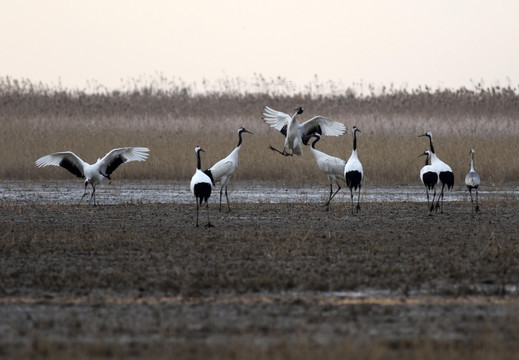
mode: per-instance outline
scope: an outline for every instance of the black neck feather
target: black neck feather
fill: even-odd
[[[201,150],[197,151],[197,169],[200,170],[201,170],[201,164],[200,151]]]
[[[433,154],[435,154],[435,150],[434,149],[432,140],[432,136],[428,135],[427,136],[429,137],[430,143],[430,149]]]

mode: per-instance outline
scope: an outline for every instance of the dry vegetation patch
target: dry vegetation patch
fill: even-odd
[[[287,112],[297,106],[305,106],[304,120],[319,113],[345,123],[350,129],[354,124],[363,131],[359,136],[359,156],[364,165],[367,182],[387,185],[419,182],[418,175],[422,162],[416,158],[429,145],[417,135],[429,130],[433,132],[438,155],[453,168],[459,185],[468,169],[470,148],[476,148],[476,167],[486,185],[516,182],[519,176],[515,151],[519,127],[519,97],[515,88],[497,88],[453,91],[422,89],[411,91],[392,90],[388,93],[366,96],[343,95],[315,96],[302,94],[291,96],[276,96],[266,93],[215,93],[196,95],[178,88],[170,92],[151,89],[95,94],[51,90],[26,84],[15,86],[4,78],[0,83],[0,128],[3,138],[0,147],[1,154],[13,154],[0,159],[0,178],[65,178],[71,175],[55,169],[35,169],[34,160],[41,156],[55,151],[72,150],[87,161],[94,161],[112,148],[123,146],[148,146],[151,150],[150,160],[143,164],[131,164],[119,170],[116,176],[141,178],[189,180],[195,166],[194,147],[201,144],[207,151],[202,163],[208,167],[232,151],[237,142],[236,130],[242,125],[255,134],[245,138],[236,177],[244,180],[255,179],[283,181],[297,183],[318,181],[322,178],[308,149],[302,158],[285,159],[266,148],[271,144],[281,147],[284,137],[263,123],[261,113],[265,105]],[[341,137],[328,137],[318,144],[321,150],[346,160],[351,152],[352,143],[351,134]]]

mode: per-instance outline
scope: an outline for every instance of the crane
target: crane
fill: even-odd
[[[345,125],[322,116],[316,116],[301,124],[296,120],[296,116],[303,113],[304,109],[300,107],[296,109],[296,113],[292,116],[265,106],[263,116],[263,120],[272,127],[281,132],[285,137],[283,152],[271,146],[268,148],[285,156],[291,156],[295,155],[299,156],[303,155],[302,144],[307,145],[313,133],[317,133],[321,135],[332,136],[339,136],[344,134],[348,131]],[[292,152],[287,152],[287,150]]]
[[[478,191],[480,183],[480,178],[479,174],[475,171],[474,166],[474,158],[475,150],[471,149],[469,154],[471,155],[470,170],[465,177],[465,183],[469,191],[471,199],[472,207],[472,214],[474,214],[474,210],[479,213],[478,195]],[[473,188],[475,189],[476,195],[476,203],[475,210],[473,205],[474,203],[472,193]]]
[[[341,188],[339,180],[344,180],[344,169],[347,162],[337,157],[331,156],[327,154],[316,149],[315,148],[316,143],[321,139],[321,135],[317,133],[312,134],[315,138],[311,145],[311,150],[316,160],[318,166],[328,177],[330,187],[330,191],[328,201],[323,205],[327,207],[326,211],[330,210],[329,209],[329,205],[334,196],[339,192]],[[334,181],[337,185],[337,190],[333,193],[333,185]]]
[[[102,158],[92,165],[84,161],[78,156],[70,151],[58,152],[41,157],[35,163],[37,167],[44,167],[50,165],[63,167],[74,175],[81,178],[85,178],[85,191],[80,201],[87,195],[87,187],[90,183],[92,187],[92,193],[90,197],[89,204],[93,201],[93,205],[96,205],[95,193],[96,189],[95,186],[101,183],[105,177],[111,182],[110,176],[121,164],[132,161],[145,161],[148,156],[149,149],[144,147],[125,147],[113,149]]]
[[[357,151],[357,132],[361,132],[360,129],[355,126],[352,128],[353,136],[353,149],[352,153],[345,166],[344,173],[345,180],[347,185],[350,190],[352,206],[352,214],[353,212],[353,188],[356,192],[358,187],[358,200],[356,209],[358,213],[360,209],[360,198],[361,186],[363,178],[363,167],[361,163],[358,158]]]
[[[426,150],[420,156],[426,155],[425,166],[421,168],[420,173],[420,178],[424,186],[425,184],[427,197],[429,212],[431,214],[433,210],[434,206],[434,201],[436,194],[436,185],[439,180],[439,175],[435,168],[430,165],[429,162],[431,155],[431,151]],[[429,207],[429,193],[430,189],[434,191],[432,201]]]
[[[452,189],[454,185],[454,175],[452,170],[450,166],[445,163],[438,158],[435,152],[432,139],[432,132],[426,132],[418,137],[428,137],[430,141],[430,149],[431,153],[430,157],[431,161],[431,166],[433,166],[439,175],[439,180],[442,184],[441,193],[437,200],[436,209],[440,206],[439,203],[441,197],[441,213],[443,213],[444,189],[446,185],[448,189]]]
[[[220,199],[219,210],[221,211],[222,196],[222,192],[224,188],[229,212],[231,211],[229,203],[227,188],[229,180],[238,165],[238,158],[242,143],[242,133],[247,133],[252,134],[251,132],[242,127],[238,128],[238,143],[235,149],[225,158],[221,160],[216,163],[210,168],[203,172],[211,178],[213,185],[221,181],[220,194]]]
[[[197,158],[197,167],[195,173],[192,177],[190,184],[190,189],[192,193],[195,197],[196,205],[196,227],[198,227],[199,213],[199,205],[200,207],[205,200],[207,211],[207,217],[208,221],[205,227],[214,227],[210,222],[209,213],[209,209],[208,200],[211,194],[212,186],[212,182],[209,176],[201,170],[201,163],[200,152],[205,152],[200,146],[196,146],[195,150]]]

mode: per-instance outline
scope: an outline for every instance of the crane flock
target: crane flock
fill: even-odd
[[[352,214],[354,211],[354,191],[358,191],[356,211],[360,212],[360,196],[364,172],[357,153],[357,134],[361,130],[353,125],[353,149],[348,161],[325,153],[316,149],[316,144],[325,136],[340,136],[347,133],[347,126],[322,115],[315,116],[299,125],[296,117],[304,112],[303,106],[296,108],[292,116],[265,106],[262,118],[266,124],[279,131],[285,138],[283,151],[270,146],[268,148],[284,156],[303,156],[303,146],[308,144],[311,139],[315,137],[310,147],[318,167],[328,178],[330,188],[327,200],[324,205],[328,211],[330,207],[330,202],[341,189],[341,181],[350,189]],[[88,203],[96,204],[95,189],[105,177],[111,182],[111,174],[123,163],[134,161],[145,161],[148,157],[149,149],[145,147],[125,147],[113,149],[92,165],[84,161],[71,151],[57,152],[39,158],[35,163],[38,168],[50,165],[63,167],[77,177],[84,178],[85,190],[80,201],[87,195],[88,184],[93,189]],[[196,227],[199,223],[199,209],[205,201],[207,210],[207,227],[212,227],[209,216],[209,200],[212,188],[220,183],[219,211],[221,211],[222,196],[225,191],[228,212],[231,211],[228,194],[228,183],[238,165],[238,158],[243,142],[242,133],[253,133],[240,126],[238,130],[238,143],[229,155],[205,170],[202,170],[200,153],[205,151],[199,146],[195,147],[197,162],[196,170],[190,181],[190,189],[196,201]],[[426,156],[425,164],[420,171],[420,180],[426,188],[427,202],[429,214],[435,209],[444,212],[444,191],[446,186],[449,191],[454,185],[454,174],[450,166],[438,158],[434,148],[431,131],[418,136],[428,137],[430,148],[419,155]],[[474,158],[475,150],[471,149],[470,169],[465,178],[465,183],[470,195],[472,206],[472,213],[479,212],[478,193],[480,182],[480,176],[474,169]],[[437,184],[441,184],[441,190],[434,205]],[[474,207],[473,190],[475,191],[476,203]],[[432,189],[433,194],[431,203],[429,193]],[[337,189],[333,191],[333,183],[337,184]]]

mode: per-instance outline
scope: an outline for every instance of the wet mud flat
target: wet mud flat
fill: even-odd
[[[211,204],[211,221],[216,227],[205,228],[206,210],[200,212],[201,227],[195,228],[195,204],[128,204],[96,206],[80,205],[0,204],[0,356],[15,358],[46,356],[61,358],[115,357],[136,358],[342,358],[346,355],[367,358],[513,358],[519,349],[519,201],[499,199],[481,203],[481,212],[472,217],[468,201],[445,202],[445,213],[428,215],[425,202],[365,202],[360,213],[352,215],[349,204],[334,203],[328,213],[317,203],[235,203],[231,212],[218,212],[216,204]]]

